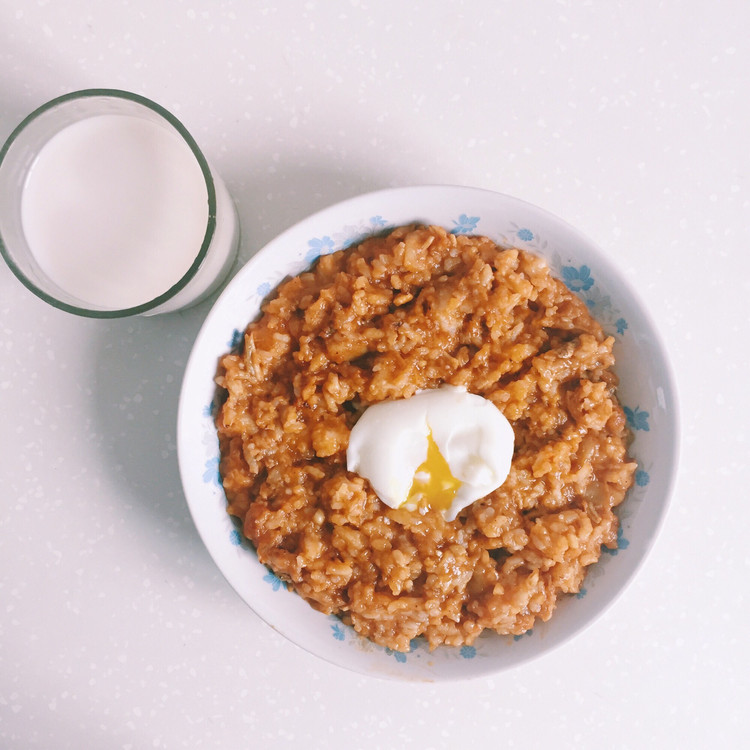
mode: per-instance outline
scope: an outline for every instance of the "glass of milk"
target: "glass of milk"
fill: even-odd
[[[227,276],[236,256],[239,239],[239,224],[234,204],[223,182],[210,167],[191,135],[171,113],[144,97],[120,90],[92,89],[71,93],[50,101],[29,115],[13,132],[0,152],[0,251],[13,272],[31,291],[55,307],[87,317],[108,318],[169,312],[195,304],[212,293]]]

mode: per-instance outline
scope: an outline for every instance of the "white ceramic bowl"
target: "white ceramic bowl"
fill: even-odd
[[[356,197],[321,211],[281,234],[253,257],[235,277],[212,308],[197,338],[185,372],[178,417],[178,455],[186,498],[199,533],[219,568],[246,603],[276,630],[306,650],[340,666],[366,674],[396,679],[436,681],[485,675],[516,666],[549,651],[586,628],[621,593],[642,562],[654,540],[667,507],[677,461],[678,425],[675,391],[664,349],[645,309],[602,252],[577,230],[541,209],[511,197],[479,189],[442,186],[428,186],[385,190]],[[562,598],[549,623],[538,623],[530,633],[515,637],[486,633],[471,647],[443,647],[431,652],[419,638],[409,654],[396,653],[365,640],[336,618],[316,612],[296,593],[288,591],[258,560],[251,545],[244,541],[225,509],[225,498],[218,476],[219,451],[214,422],[214,381],[217,359],[237,342],[241,331],[257,316],[262,299],[282,280],[307,268],[319,255],[341,249],[376,231],[413,222],[441,225],[455,232],[487,235],[503,246],[514,246],[544,255],[557,275],[585,300],[592,313],[615,338],[616,369],[621,381],[618,392],[635,437],[630,451],[639,464],[634,485],[619,511],[621,531],[617,550],[606,551],[588,574],[579,595]]]

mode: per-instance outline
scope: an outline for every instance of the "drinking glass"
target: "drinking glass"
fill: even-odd
[[[51,305],[74,314],[96,318],[107,318],[164,313],[191,306],[210,295],[228,275],[236,256],[239,240],[239,223],[235,207],[223,181],[214,172],[192,136],[176,117],[153,101],[131,92],[109,89],[88,89],[59,96],[28,115],[11,134],[0,152],[0,252],[12,271],[29,290]],[[183,159],[195,181],[193,194],[206,197],[197,214],[194,205],[179,206],[182,184],[167,185],[165,196],[179,219],[182,210],[186,221],[191,220],[199,231],[185,244],[173,238],[169,254],[163,251],[166,230],[154,238],[149,250],[140,249],[139,265],[128,268],[130,254],[136,257],[135,247],[151,221],[158,221],[160,205],[146,207],[149,216],[139,217],[140,202],[133,207],[119,205],[113,196],[111,212],[131,210],[134,253],[121,249],[110,259],[104,246],[96,263],[82,262],[74,242],[45,248],[45,254],[57,254],[56,263],[69,272],[85,274],[91,292],[106,288],[118,291],[118,284],[128,285],[127,304],[115,293],[111,302],[100,294],[87,294],[61,282],[44,262],[39,247],[30,242],[34,221],[44,214],[45,202],[38,203],[31,217],[23,199],[43,149],[67,129],[95,118],[113,116],[136,118],[144,127],[147,122],[165,130],[153,133],[163,138],[165,132],[180,140],[175,149],[184,149]],[[98,166],[80,164],[69,158],[68,167],[55,173],[53,184],[41,185],[46,194],[69,199],[68,215],[55,219],[65,228],[85,228],[92,223],[91,205],[72,197],[76,183],[86,179],[86,168]],[[160,152],[153,153],[153,174],[148,174],[144,189],[167,183],[159,172]],[[117,196],[119,175],[101,169],[105,180],[112,178],[112,195]],[[182,256],[177,272],[170,275],[168,266],[176,252]],[[97,210],[96,221],[106,228],[107,212]],[[99,183],[87,186],[99,206]],[[163,286],[155,289],[154,273],[165,279]],[[88,244],[96,245],[96,233],[86,235]],[[99,251],[98,246],[86,249],[93,258]],[[139,297],[139,286],[144,288],[146,297]],[[135,122],[122,120],[130,128]]]

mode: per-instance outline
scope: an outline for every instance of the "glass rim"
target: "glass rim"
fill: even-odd
[[[0,254],[16,277],[35,295],[55,308],[81,316],[92,318],[120,318],[142,314],[153,310],[174,297],[194,278],[207,255],[216,227],[216,190],[208,162],[193,137],[177,117],[160,105],[144,96],[120,89],[92,88],[70,92],[48,101],[27,115],[15,128],[0,149],[0,169],[8,152],[27,126],[55,107],[77,99],[98,98],[114,98],[133,102],[150,110],[170,124],[183,139],[195,157],[201,170],[207,190],[208,216],[206,229],[201,246],[191,265],[178,281],[157,297],[135,306],[108,310],[98,310],[65,302],[43,290],[21,270],[6,247],[0,234]]]

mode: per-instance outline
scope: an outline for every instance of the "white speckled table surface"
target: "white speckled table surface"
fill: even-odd
[[[427,183],[468,184],[508,193],[544,207],[582,229],[606,250],[645,300],[667,344],[675,369],[682,408],[681,465],[670,512],[655,546],[633,583],[611,609],[582,635],[538,661],[484,680],[421,686],[386,682],[351,674],[305,653],[268,627],[228,587],[199,540],[181,492],[175,446],[176,405],[185,361],[210,302],[180,314],[106,322],[78,318],[52,309],[32,296],[2,264],[0,281],[0,748],[455,748],[485,741],[505,747],[748,747],[750,693],[747,486],[750,408],[747,396],[750,253],[750,5],[743,2],[422,2],[270,3],[203,0],[94,3],[0,0],[0,142],[34,107],[59,94],[86,87],[126,88],[157,100],[181,118],[225,180],[237,204],[243,233],[240,263],[297,219],[338,200],[381,187]]]

